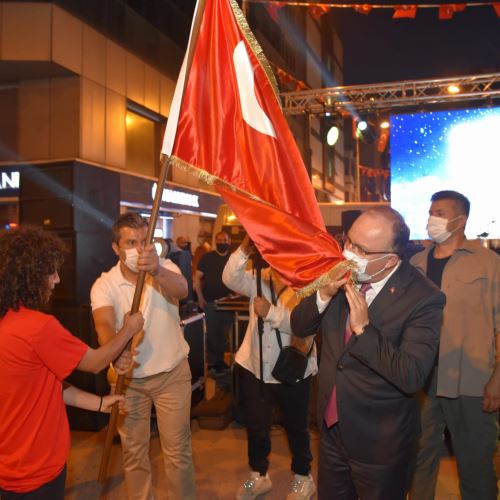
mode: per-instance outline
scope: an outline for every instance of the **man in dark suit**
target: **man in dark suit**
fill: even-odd
[[[404,500],[408,488],[415,459],[417,441],[420,431],[418,407],[413,394],[423,386],[435,361],[445,297],[434,285],[402,258],[409,239],[409,230],[400,214],[388,206],[365,211],[354,223],[345,239],[344,257],[353,262],[353,276],[362,286],[361,290],[345,278],[330,282],[315,294],[303,300],[292,312],[291,324],[294,335],[307,336],[322,332],[322,348],[319,374],[318,417],[321,436],[320,443],[318,494],[320,500]]]

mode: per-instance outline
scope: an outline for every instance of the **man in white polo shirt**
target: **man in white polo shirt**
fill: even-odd
[[[135,337],[133,345],[136,351],[135,364],[126,383],[127,414],[119,418],[118,427],[122,443],[126,486],[129,500],[148,500],[153,497],[149,449],[151,405],[155,405],[169,495],[173,499],[191,500],[195,498],[194,472],[192,461],[190,423],[191,375],[187,358],[189,349],[179,324],[178,301],[187,295],[187,284],[179,269],[169,260],[159,259],[153,244],[146,246],[147,221],[135,213],[126,213],[119,217],[112,228],[113,238],[112,247],[120,261],[109,271],[102,274],[93,285],[91,292],[92,310],[99,343],[106,344],[121,327],[122,319],[131,306],[139,271],[147,271],[140,309],[145,319],[143,332]]]

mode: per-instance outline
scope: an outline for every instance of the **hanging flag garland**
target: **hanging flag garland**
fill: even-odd
[[[455,13],[464,11],[468,7],[478,7],[491,6],[500,19],[500,2],[455,3],[448,4],[436,3],[423,4],[419,5],[415,4],[347,4],[300,1],[255,0],[246,0],[247,3],[261,4],[265,4],[267,10],[273,19],[278,22],[278,11],[285,6],[294,6],[307,7],[309,13],[314,19],[318,20],[332,9],[337,8],[351,8],[360,13],[367,15],[374,9],[390,9],[394,10],[393,19],[409,18],[412,19],[416,17],[417,9],[424,9],[433,8],[438,10],[438,18],[441,20],[447,20],[452,19]]]

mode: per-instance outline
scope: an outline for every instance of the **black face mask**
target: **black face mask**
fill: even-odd
[[[222,254],[227,252],[229,248],[229,244],[227,243],[217,243],[216,246],[217,252],[221,253]]]

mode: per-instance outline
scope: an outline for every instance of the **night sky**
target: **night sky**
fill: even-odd
[[[344,46],[344,84],[349,85],[407,80],[440,78],[470,74],[500,72],[500,20],[491,6],[470,7],[454,15],[453,20],[439,21],[437,8],[419,8],[415,19],[392,19],[393,9],[374,9],[367,15],[360,14],[349,8],[334,8],[322,18],[335,25]],[[178,5],[186,16],[190,16],[194,8],[195,0],[168,0]],[[406,3],[451,3],[447,2],[422,1],[414,0]],[[290,12],[295,9],[305,9],[305,7],[286,7],[285,11]],[[399,3],[394,1],[387,2],[379,1],[370,3],[385,4]],[[348,0],[341,3],[363,3]],[[253,4],[249,3],[249,9],[255,8]]]
[[[334,19],[344,45],[344,78],[347,85],[393,81],[441,78],[471,74],[500,72],[500,20],[491,6],[471,7],[455,14],[452,20],[438,20],[438,8],[417,9],[416,19],[392,19],[393,10],[389,9],[374,9],[367,15],[360,14],[351,9],[335,9],[328,15]]]

